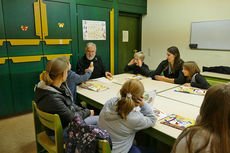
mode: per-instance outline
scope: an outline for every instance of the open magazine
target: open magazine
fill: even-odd
[[[190,87],[181,86],[175,89],[176,92],[180,92],[192,94],[199,95],[205,95],[206,94],[206,90],[196,88]]]
[[[156,96],[156,90],[150,90],[152,91],[148,91],[144,92],[144,101],[150,105],[152,107],[154,103],[154,100]]]
[[[173,127],[177,129],[183,130],[185,128],[195,124],[195,120],[190,119],[174,114],[172,114],[162,120],[160,123]]]
[[[108,87],[94,83],[88,82],[83,82],[80,86],[80,87],[88,89],[94,91],[98,92],[103,91],[109,89]]]

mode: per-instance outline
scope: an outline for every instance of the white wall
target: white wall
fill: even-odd
[[[193,60],[197,62],[200,68],[203,66],[218,66],[222,65],[226,66],[230,66],[230,51],[204,50],[192,50],[189,48],[190,38],[190,32],[191,22],[218,20],[230,19],[230,0],[147,0],[147,15],[143,16],[142,25],[142,50],[146,54],[145,63],[149,65],[150,69],[156,69],[157,65],[163,60],[166,59],[166,51],[168,47],[172,46],[176,46],[180,49],[181,56],[184,61]]]

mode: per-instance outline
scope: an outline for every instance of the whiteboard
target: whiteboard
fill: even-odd
[[[194,44],[195,46],[197,43],[197,48],[200,49],[207,49],[226,50],[230,50],[230,20],[222,20],[218,21],[211,21],[197,22],[193,22],[191,25],[191,33],[190,44]]]

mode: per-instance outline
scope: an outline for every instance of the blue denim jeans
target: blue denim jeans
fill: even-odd
[[[129,151],[128,153],[157,153],[154,151],[149,149],[139,146],[132,145],[132,146]]]

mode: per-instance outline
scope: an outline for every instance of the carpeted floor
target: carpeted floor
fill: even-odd
[[[34,129],[33,114],[31,113],[27,113],[25,114],[11,117],[3,119],[0,119],[0,153],[36,153],[35,134]]]

